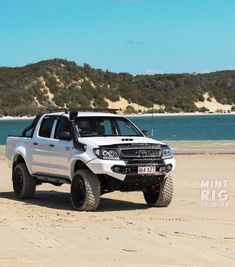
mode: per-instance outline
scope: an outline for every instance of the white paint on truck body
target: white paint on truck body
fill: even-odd
[[[104,146],[117,145],[140,144],[156,144],[163,145],[162,142],[146,137],[141,132],[141,135],[132,137],[128,136],[104,136],[82,137],[78,138],[79,142],[86,146],[86,150],[76,149],[72,140],[66,141],[55,138],[55,133],[60,119],[54,119],[52,129],[49,137],[44,137],[40,136],[39,131],[42,123],[45,117],[63,117],[69,119],[69,115],[63,112],[44,114],[39,120],[35,128],[32,138],[28,137],[8,137],[6,144],[6,155],[8,166],[12,169],[15,158],[19,155],[22,156],[27,166],[28,170],[31,175],[44,175],[65,177],[72,180],[75,171],[73,171],[75,164],[78,160],[83,162],[94,174],[105,174],[123,181],[125,178],[125,174],[122,174],[113,172],[111,168],[115,165],[126,166],[126,162],[123,160],[107,160],[98,158],[94,153],[94,149]],[[91,112],[79,112],[77,116],[79,117],[105,117],[124,118],[116,114]],[[175,160],[173,157],[168,159],[164,159],[165,164],[171,164],[175,169]]]

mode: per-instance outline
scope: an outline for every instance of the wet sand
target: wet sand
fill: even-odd
[[[163,141],[165,142],[171,147],[175,155],[176,154],[180,155],[187,154],[235,154],[235,141],[233,140],[215,140],[211,141],[207,140],[205,141]]]

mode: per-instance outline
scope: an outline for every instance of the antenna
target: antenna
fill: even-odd
[[[151,137],[153,137],[154,133],[154,119],[153,110],[153,106],[152,109],[152,114],[151,127]]]
[[[152,108],[152,112],[151,125],[151,137],[153,137],[154,133],[154,113],[153,115],[154,111],[154,87],[152,92],[153,94],[153,103],[151,104],[153,104]]]

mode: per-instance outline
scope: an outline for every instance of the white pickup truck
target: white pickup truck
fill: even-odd
[[[6,147],[6,156],[9,166],[12,170],[13,189],[18,198],[29,198],[34,196],[36,186],[46,182],[54,185],[71,184],[71,201],[74,208],[81,211],[89,211],[97,209],[102,194],[117,190],[122,191],[142,191],[147,204],[153,206],[168,206],[172,200],[173,190],[173,182],[170,174],[175,167],[175,162],[171,150],[167,145],[148,137],[127,118],[110,112],[63,111],[38,114],[30,126],[25,129],[21,136],[8,136]]]

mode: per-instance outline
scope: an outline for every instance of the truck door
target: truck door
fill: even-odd
[[[57,121],[56,126],[54,131],[50,140],[50,146],[48,156],[48,174],[52,176],[69,178],[70,176],[70,167],[69,169],[70,164],[71,152],[73,145],[71,134],[69,119],[67,117],[61,116],[57,119]],[[66,135],[67,133],[67,137],[66,139]]]
[[[32,156],[32,169],[33,173],[42,174],[47,174],[48,172],[48,160],[49,162],[48,156],[50,149],[51,135],[56,124],[56,118],[53,116],[45,116],[42,121],[39,129],[36,129],[32,142],[32,150],[31,148]]]

